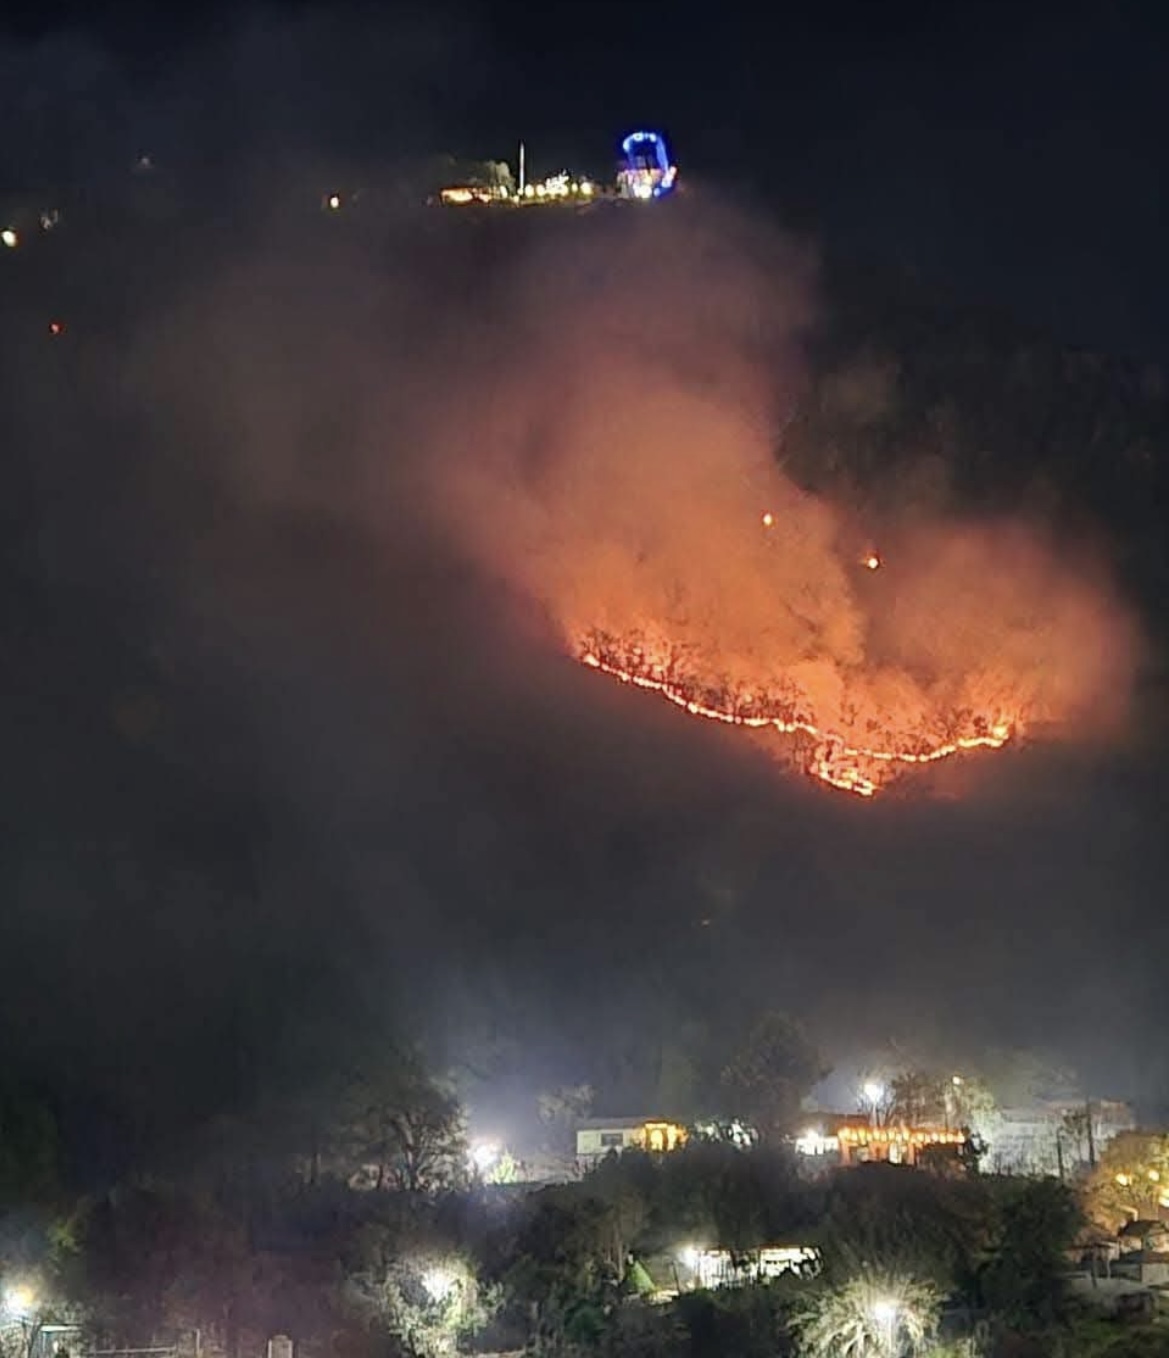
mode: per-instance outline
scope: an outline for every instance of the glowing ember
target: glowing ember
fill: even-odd
[[[963,731],[944,740],[878,748],[852,743],[844,736],[818,726],[804,713],[799,696],[737,692],[704,686],[696,678],[681,674],[672,658],[651,659],[640,645],[622,646],[596,632],[582,641],[578,659],[585,665],[631,686],[654,692],[692,716],[736,726],[804,738],[803,765],[806,772],[834,788],[871,798],[904,767],[926,765],[979,749],[1000,749],[1020,733],[1019,719],[967,717]]]

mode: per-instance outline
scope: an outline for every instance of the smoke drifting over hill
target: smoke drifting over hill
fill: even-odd
[[[901,521],[865,525],[790,481],[776,463],[780,431],[794,404],[800,376],[799,342],[814,308],[805,261],[723,213],[684,206],[556,241],[520,265],[519,277],[482,332],[482,358],[442,375],[440,412],[430,428],[432,499],[452,540],[547,608],[572,653],[600,633],[612,664],[664,681],[738,717],[778,711],[856,747],[920,755],[952,741],[1040,727],[1072,737],[1110,731],[1126,710],[1135,653],[1133,624],[1089,551],[1057,542],[1038,524],[925,516],[910,502]],[[865,776],[889,777],[869,759]]]
[[[484,1069],[497,1089],[592,1079],[614,1110],[656,1098],[668,1043],[697,1021],[718,1053],[749,1009],[801,1010],[835,1052],[916,1026],[976,1049],[1059,1033],[1074,1060],[1151,1009],[1161,978],[1140,971],[1162,836],[1147,790],[1160,776],[1085,744],[1123,727],[1139,642],[1098,554],[1027,517],[966,519],[909,490],[899,512],[862,520],[824,481],[815,495],[783,471],[784,430],[808,383],[808,338],[830,309],[807,251],[707,193],[639,210],[472,220],[396,207],[394,169],[351,178],[376,185],[352,212],[317,215],[325,172],[266,168],[262,194],[238,164],[246,207],[186,182],[161,150],[158,178],[133,177],[133,192],[166,201],[112,208],[96,228],[80,205],[48,239],[8,253],[2,386],[16,460],[4,505],[13,548],[2,586],[15,623],[3,681],[12,940],[0,961],[3,1037],[31,1068],[170,1132],[278,1077],[294,1085],[356,1039],[420,1032],[440,1059]],[[861,744],[912,751],[1001,720],[1067,743],[960,766],[964,800],[890,799],[868,807],[817,795],[744,740],[616,686],[575,662],[595,632],[720,702],[773,704]],[[817,751],[762,729],[764,751],[811,769]],[[1133,987],[1096,973],[1107,947]],[[261,143],[279,141],[281,100],[273,100]],[[255,53],[231,66],[243,104]],[[238,125],[227,108],[213,126],[226,145]],[[197,52],[184,89],[204,90]],[[286,91],[295,102],[301,67],[290,60]]]

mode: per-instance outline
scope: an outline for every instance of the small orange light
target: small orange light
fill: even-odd
[[[775,521],[774,516],[769,510],[762,515],[762,523],[764,527],[769,528],[773,526]]]
[[[881,563],[880,558],[874,553],[870,553],[864,560],[865,567],[871,571],[874,571],[880,567]]]
[[[65,324],[57,320],[52,320],[49,325],[49,332],[52,337],[59,337],[65,332]]]

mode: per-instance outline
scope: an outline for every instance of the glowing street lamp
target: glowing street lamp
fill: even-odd
[[[4,1294],[4,1310],[10,1315],[19,1319],[28,1318],[35,1306],[37,1297],[29,1286],[17,1284],[9,1287]]]
[[[873,1127],[878,1126],[878,1115],[880,1107],[885,1097],[886,1089],[882,1082],[874,1080],[868,1080],[862,1087],[862,1093],[870,1108]]]
[[[472,1146],[470,1153],[472,1164],[479,1174],[486,1174],[498,1161],[500,1157],[500,1149],[498,1145],[488,1142],[479,1142]]]
[[[882,1352],[889,1358],[894,1354],[900,1307],[896,1300],[889,1298],[880,1298],[873,1302],[870,1313],[873,1320],[880,1329]]]
[[[456,1279],[451,1270],[440,1266],[436,1266],[426,1270],[422,1276],[422,1284],[430,1300],[436,1304],[441,1304],[449,1297],[456,1284]]]

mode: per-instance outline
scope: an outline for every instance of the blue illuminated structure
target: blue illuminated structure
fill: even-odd
[[[677,173],[676,168],[671,162],[664,137],[652,131],[635,131],[625,137],[621,145],[622,158],[618,176],[618,186],[621,197],[645,201],[661,198],[671,192],[675,186]]]

